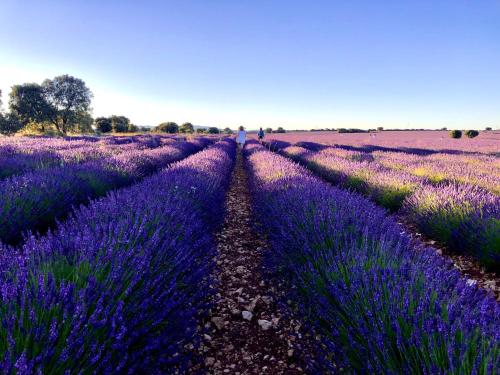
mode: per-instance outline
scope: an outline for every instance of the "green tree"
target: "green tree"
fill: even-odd
[[[197,128],[196,131],[197,134],[203,134],[207,133],[207,129],[205,128]]]
[[[120,133],[127,132],[129,127],[130,121],[127,117],[123,116],[119,116],[113,115],[112,117],[111,115],[111,120],[112,128],[113,132]]]
[[[265,129],[265,133],[271,134],[273,132],[272,128],[269,127]]]
[[[173,134],[174,133],[178,133],[179,129],[179,127],[177,123],[173,122],[166,122],[159,124],[155,129],[155,131],[160,132]]]
[[[208,133],[211,134],[219,134],[219,129],[216,127],[209,127],[208,129]]]
[[[282,127],[278,127],[276,131],[276,133],[284,133],[286,132],[284,128]]]
[[[491,131],[492,129],[492,127],[486,127],[485,130],[487,131]]]
[[[473,138],[478,136],[479,135],[479,131],[475,130],[467,130],[466,129],[465,134],[468,138]]]
[[[95,126],[98,131],[102,133],[107,133],[112,131],[112,126],[111,119],[107,117],[99,117],[95,119]]]
[[[72,126],[77,124],[83,113],[89,111],[92,97],[92,93],[83,80],[67,75],[56,76],[53,80],[47,79],[42,83],[43,95],[50,108],[50,122],[54,124],[59,133],[65,134]]]
[[[184,123],[180,126],[179,131],[181,133],[194,133],[194,127],[192,123],[188,122],[187,122],[185,123]]]
[[[6,135],[10,135],[15,133],[20,130],[23,126],[21,122],[16,117],[11,114],[4,114],[0,111],[0,134]]]
[[[458,130],[453,130],[449,132],[450,137],[453,138],[457,139],[461,138],[462,134],[462,131]]]
[[[223,132],[226,134],[229,134],[227,135],[233,134],[233,131],[228,127],[226,127]]]
[[[129,123],[128,128],[128,132],[134,133],[139,131],[139,127],[132,123]]]
[[[377,131],[382,131],[385,129],[383,127],[379,126],[378,128],[377,126]]]
[[[74,132],[83,133],[88,133],[92,132],[92,125],[94,122],[94,120],[90,113],[86,111],[78,113],[75,116],[75,121],[68,130],[70,130]]]
[[[31,123],[40,124],[42,133],[45,131],[45,123],[51,121],[54,110],[46,100],[42,86],[35,83],[24,83],[26,84],[12,86],[9,96],[9,107],[11,115],[15,117],[22,126],[26,126]]]

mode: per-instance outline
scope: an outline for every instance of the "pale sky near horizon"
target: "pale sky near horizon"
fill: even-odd
[[[283,126],[288,129],[355,127],[473,128],[500,127],[500,0],[465,1],[461,0],[405,1],[176,1],[32,1],[0,0],[0,87],[5,110],[11,85],[27,82],[39,82],[63,73],[82,78],[94,94],[93,116],[125,115],[138,125],[155,125],[163,121],[190,122],[199,125],[263,127]]]

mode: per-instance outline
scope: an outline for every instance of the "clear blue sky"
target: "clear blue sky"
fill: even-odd
[[[94,94],[94,115],[124,114],[140,125],[153,125],[166,120],[224,126],[283,126],[287,128],[348,127],[442,127],[456,128],[493,126],[500,127],[500,0],[400,1],[129,1],[40,1],[0,0],[0,84],[5,108],[6,92],[12,84],[41,80],[65,73],[84,79]]]

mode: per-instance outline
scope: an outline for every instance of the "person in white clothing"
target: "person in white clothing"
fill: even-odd
[[[246,141],[246,132],[243,126],[240,126],[239,129],[237,136],[236,141],[239,147],[243,147]]]

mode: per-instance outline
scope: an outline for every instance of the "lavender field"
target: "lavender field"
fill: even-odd
[[[496,374],[500,369],[500,154],[500,133],[484,132],[474,139],[452,139],[442,132],[385,132],[357,134],[307,133],[267,134],[262,144],[250,139],[240,151],[233,136],[192,136],[158,135],[48,138],[0,137],[0,373],[11,374],[231,373],[308,374],[351,373],[402,374]]]

